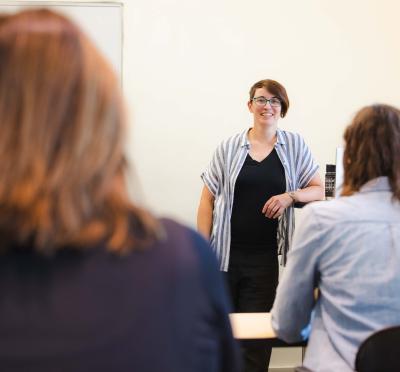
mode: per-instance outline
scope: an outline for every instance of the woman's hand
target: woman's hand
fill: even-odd
[[[271,218],[277,218],[281,216],[286,208],[290,206],[293,202],[293,199],[287,194],[289,193],[285,193],[277,195],[276,195],[272,197],[267,201],[263,207],[262,212],[266,217]]]

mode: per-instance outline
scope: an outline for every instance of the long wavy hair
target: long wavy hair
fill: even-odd
[[[388,177],[389,182],[394,200],[400,200],[400,110],[392,106],[381,104],[363,107],[355,116],[352,122],[344,132],[345,148],[343,160],[344,172],[344,183],[342,195],[350,195],[359,190],[363,184],[374,178],[382,176]]]
[[[112,69],[78,27],[65,17],[49,10],[42,9],[23,11],[14,15],[1,17],[0,28],[0,242],[5,242],[30,243],[37,251],[50,252],[63,247],[86,247],[103,240],[110,250],[123,253],[135,246],[144,246],[156,238],[158,229],[157,221],[147,212],[135,206],[129,201],[123,175],[125,164],[124,156],[125,118],[119,83]]]

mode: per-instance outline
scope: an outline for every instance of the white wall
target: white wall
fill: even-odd
[[[124,33],[123,84],[131,119],[131,131],[128,141],[129,156],[135,163],[140,185],[135,184],[135,190],[156,213],[170,215],[194,226],[199,194],[202,186],[199,175],[209,161],[216,146],[221,140],[251,125],[251,118],[246,108],[247,93],[251,85],[259,79],[272,78],[284,84],[288,91],[291,104],[287,117],[281,121],[281,127],[302,133],[320,165],[323,176],[325,164],[335,160],[335,148],[342,143],[342,131],[356,110],[363,105],[379,101],[400,105],[400,50],[398,46],[400,2],[396,0],[254,0],[247,2],[240,0],[124,0]]]
[[[263,78],[274,78],[285,85],[292,101],[288,116],[280,123],[283,128],[300,132],[305,138],[322,169],[322,175],[326,163],[335,161],[335,148],[342,143],[342,130],[359,107],[378,101],[400,105],[400,49],[398,45],[400,3],[395,0],[281,0],[277,1],[253,0],[249,2],[230,0],[205,0],[201,1],[179,0],[164,1],[138,0],[125,2],[124,86],[132,116],[133,133],[130,139],[129,151],[135,162],[148,204],[158,213],[172,215],[193,225],[201,186],[199,175],[210,159],[215,146],[223,139],[252,124],[246,107],[247,93],[252,83]]]

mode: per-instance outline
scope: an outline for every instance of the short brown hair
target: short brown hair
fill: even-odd
[[[289,107],[289,99],[285,88],[281,84],[276,81],[269,79],[265,79],[255,83],[251,88],[249,92],[250,100],[251,101],[253,100],[256,90],[260,88],[264,88],[270,93],[280,99],[281,103],[281,118],[285,117]]]
[[[344,178],[343,195],[350,195],[358,190],[367,182],[372,179],[382,176],[388,177],[394,199],[400,200],[400,111],[396,108],[388,105],[380,104],[365,107],[356,114],[352,122],[344,132],[345,148],[343,161],[344,171]]]
[[[100,240],[106,241],[110,250],[122,252],[132,246],[145,244],[154,238],[157,224],[148,213],[134,206],[129,202],[123,175],[125,164],[123,148],[125,121],[123,105],[118,81],[111,68],[94,46],[76,26],[66,18],[49,10],[40,9],[21,12],[1,20],[0,29],[0,149],[0,240],[4,241],[31,242],[38,251],[50,251],[67,246],[85,247],[94,244]]]

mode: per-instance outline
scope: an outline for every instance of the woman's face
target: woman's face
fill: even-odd
[[[276,126],[281,114],[281,106],[278,102],[277,97],[268,92],[265,88],[258,88],[255,92],[254,99],[248,103],[249,111],[253,114],[254,120],[254,125],[271,126]],[[265,98],[263,99],[259,99],[260,97]],[[271,104],[270,99],[273,99]],[[265,99],[268,100],[266,103]]]

